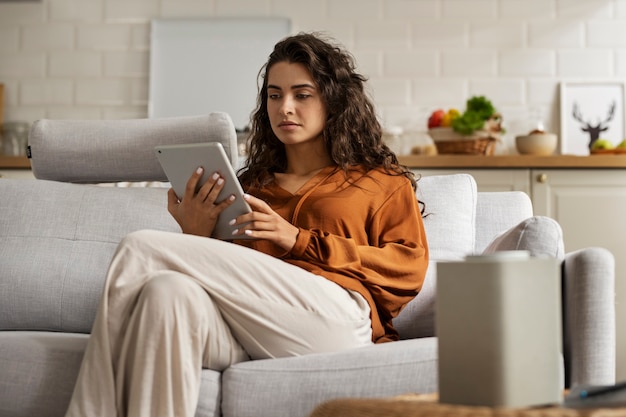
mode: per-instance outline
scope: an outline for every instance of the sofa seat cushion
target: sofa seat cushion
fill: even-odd
[[[230,366],[224,373],[222,379],[222,413],[224,417],[265,417],[286,416],[306,416],[319,404],[330,399],[342,397],[380,397],[397,395],[408,392],[433,392],[437,390],[437,343],[432,337],[423,339],[393,342],[336,352],[287,358],[249,361]]]
[[[83,334],[32,332],[2,331],[0,335],[0,367],[2,374],[0,381],[0,414],[4,417],[30,417],[35,416],[60,417],[64,415],[72,393],[87,342],[88,336]]]
[[[71,397],[89,335],[72,333],[16,331],[1,331],[0,336],[0,367],[2,374],[0,381],[0,417],[31,417],[35,416],[58,417],[64,416]],[[201,377],[201,388],[196,417],[219,417],[220,395],[220,372],[203,370]]]
[[[151,188],[123,188],[70,184],[40,180],[0,180],[0,257],[2,264],[0,271],[0,330],[44,330],[88,333],[92,325],[110,260],[120,240],[130,232],[145,228],[180,232],[178,225],[168,213],[166,190]]]

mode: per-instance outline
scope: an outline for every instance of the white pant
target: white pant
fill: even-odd
[[[193,416],[197,405],[202,367],[220,371],[232,364],[249,359],[272,358],[338,350],[371,344],[370,308],[361,296],[321,277],[257,251],[230,243],[195,236],[155,231],[133,232],[122,241],[111,263],[102,297],[67,416],[130,417]]]

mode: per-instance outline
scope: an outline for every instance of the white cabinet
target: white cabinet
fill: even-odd
[[[626,380],[626,169],[555,169],[525,168],[457,169],[437,168],[425,169],[413,168],[414,172],[425,176],[458,173],[470,173],[476,180],[479,191],[525,191],[531,198],[535,214],[551,217],[558,221],[563,230],[565,248],[567,252],[587,247],[596,246],[606,248],[615,255],[616,267],[617,373],[617,380]]]
[[[35,178],[31,170],[25,169],[0,169],[0,180],[5,179],[33,179]]]
[[[478,191],[492,192],[493,191],[523,191],[530,195],[531,191],[530,186],[528,170],[522,169],[463,169],[416,169],[411,170],[417,175],[427,176],[432,175],[439,175],[463,173],[469,173],[473,176],[477,183]]]
[[[565,247],[567,251],[593,246],[603,247],[611,251],[615,257],[616,265],[617,376],[618,381],[626,379],[626,255],[626,170],[616,169],[561,169],[557,170],[532,170],[532,196],[535,214],[548,216],[557,220],[563,228]]]

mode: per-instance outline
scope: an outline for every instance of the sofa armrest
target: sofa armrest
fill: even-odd
[[[615,383],[616,373],[616,338],[615,315],[615,261],[611,252],[602,248],[587,248],[566,254],[563,264],[563,313],[564,351],[567,372],[566,379],[567,386],[572,387],[583,384],[603,385]]]

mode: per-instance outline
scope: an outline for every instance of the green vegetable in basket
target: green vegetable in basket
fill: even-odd
[[[489,119],[495,112],[495,109],[491,102],[484,96],[476,96],[469,99],[466,104],[467,106],[466,112],[474,112],[478,114],[485,120]]]
[[[466,135],[471,135],[474,131],[479,130],[484,126],[485,120],[477,113],[471,112],[467,112],[452,121],[452,126],[455,131],[461,134]]]
[[[466,109],[463,114],[452,121],[452,127],[457,132],[464,135],[471,135],[474,131],[482,129],[486,120],[487,120],[495,113],[495,109],[491,102],[484,96],[475,96],[467,100],[466,105]]]

